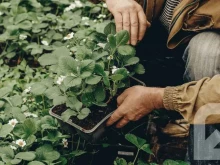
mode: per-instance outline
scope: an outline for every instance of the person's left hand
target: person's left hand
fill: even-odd
[[[113,124],[118,121],[117,125],[115,126],[118,128],[124,127],[129,121],[136,121],[148,114],[153,110],[156,109],[163,108],[163,97],[164,89],[162,88],[151,88],[140,86],[134,86],[124,91],[117,99],[118,107],[116,111],[115,111],[107,122],[107,126],[109,126]]]

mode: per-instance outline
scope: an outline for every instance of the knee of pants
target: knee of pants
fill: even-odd
[[[214,32],[203,32],[199,34],[198,34],[192,38],[187,47],[184,53],[183,59],[185,60],[186,64],[186,70],[184,76],[184,80],[187,81],[191,81],[198,80],[205,77],[212,77],[217,74],[220,74],[220,33]]]

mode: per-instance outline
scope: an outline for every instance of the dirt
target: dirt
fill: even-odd
[[[86,130],[90,130],[96,126],[99,122],[109,114],[115,110],[116,108],[116,102],[114,101],[113,103],[112,101],[110,105],[106,107],[102,107],[94,106],[89,109],[93,112],[91,113],[90,113],[88,117],[83,120],[80,120],[76,117],[71,117],[72,122]],[[60,105],[53,108],[52,112],[60,116],[61,116],[61,114],[67,110],[67,109],[66,105],[62,104],[64,105]]]

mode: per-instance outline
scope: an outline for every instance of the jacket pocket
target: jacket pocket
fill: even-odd
[[[191,16],[190,17],[190,18],[185,20],[182,28],[185,31],[189,31],[198,32],[203,30],[210,29],[214,26],[214,19],[213,21],[212,16],[203,14],[196,14],[196,13]]]

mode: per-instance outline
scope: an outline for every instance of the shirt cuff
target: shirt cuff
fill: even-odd
[[[179,91],[178,87],[166,87],[164,91],[163,103],[165,108],[165,109],[170,110],[177,110],[177,112],[179,108],[178,107],[178,103],[179,97],[178,95]]]

